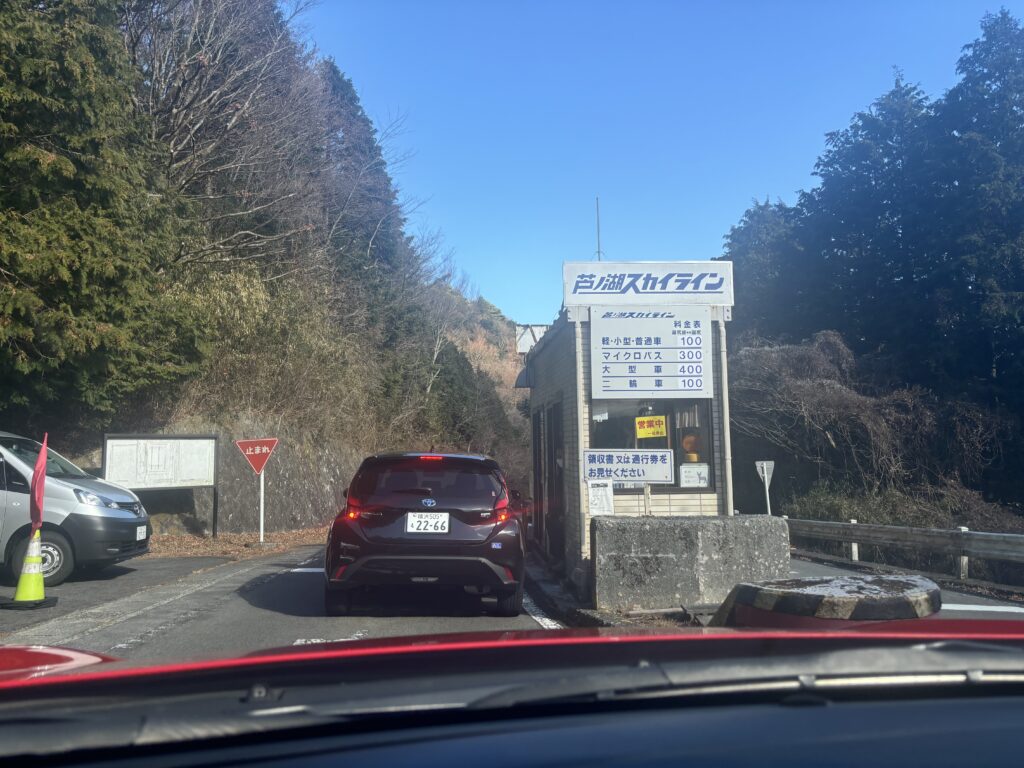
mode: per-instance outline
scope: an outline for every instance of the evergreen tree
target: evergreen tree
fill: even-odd
[[[174,210],[160,186],[153,146],[148,143],[142,122],[132,111],[131,85],[134,75],[126,60],[114,0],[9,0],[0,6],[0,409],[8,420],[23,420],[56,403],[57,412],[82,406],[86,412],[109,412],[122,397],[149,385],[170,381],[188,371],[196,341],[182,326],[150,267],[161,250],[172,247]]]

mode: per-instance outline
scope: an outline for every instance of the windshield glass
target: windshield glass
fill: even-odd
[[[393,504],[422,506],[421,499],[430,498],[439,507],[472,503],[492,506],[503,492],[501,482],[495,470],[475,462],[439,457],[381,460],[365,464],[356,476],[349,492],[349,499],[368,504]]]
[[[0,437],[0,445],[27,465],[30,469],[34,467],[42,445],[32,440],[21,438],[10,438]],[[47,449],[46,475],[50,477],[65,478],[88,477],[89,475],[51,449]]]
[[[723,635],[792,631],[824,644],[844,633],[923,632],[1024,631],[1024,0],[813,2],[806,0],[0,0],[0,435],[0,490],[0,756],[4,756],[3,691],[55,678],[65,662],[30,664],[18,649],[63,648],[94,672],[169,663],[164,680],[200,661],[221,665],[238,703],[281,708],[262,721],[337,716],[337,698],[359,699],[332,653],[363,658],[381,697],[359,711],[450,712],[440,686],[462,674],[415,649],[458,649],[467,675],[563,665],[566,702],[583,705],[608,693],[575,688],[594,649],[635,634],[670,637],[664,656],[725,653]],[[284,655],[311,679],[346,682],[314,708],[289,683],[245,666],[262,654]],[[630,655],[616,697],[663,661]],[[32,467],[46,435],[46,493],[31,495]],[[478,682],[506,703],[522,679]],[[767,639],[746,669],[777,652]],[[153,733],[199,734],[189,723]],[[404,659],[382,674],[386,652]]]

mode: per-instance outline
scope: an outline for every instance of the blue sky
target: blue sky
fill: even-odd
[[[962,46],[978,36],[981,16],[1004,7],[1024,19],[1024,0],[981,2],[970,0],[817,2],[731,2],[479,0],[323,0],[302,22],[311,41],[352,78],[368,113],[380,129],[402,115],[402,131],[391,141],[390,152],[404,160],[391,169],[404,199],[420,204],[409,221],[412,232],[438,230],[476,290],[517,322],[550,323],[561,304],[561,262],[595,257],[594,197],[601,198],[602,246],[606,260],[699,259],[721,256],[723,237],[755,197],[794,202],[797,192],[816,183],[811,173],[827,131],[838,129],[892,86],[894,66],[934,97],[955,83],[955,64]]]

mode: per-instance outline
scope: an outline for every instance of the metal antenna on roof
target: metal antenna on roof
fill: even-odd
[[[597,246],[596,256],[599,263],[602,259],[602,254],[600,232],[600,216],[599,197],[595,197],[596,215],[596,224]]]

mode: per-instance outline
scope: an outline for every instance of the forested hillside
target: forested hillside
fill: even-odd
[[[1011,517],[994,518],[990,500],[1010,506],[1024,502],[1024,31],[1017,20],[1004,12],[984,18],[981,36],[962,50],[955,87],[933,100],[899,74],[891,90],[829,137],[814,170],[821,182],[791,206],[767,201],[753,204],[727,238],[727,257],[735,262],[737,294],[733,344],[733,387],[737,478],[746,508],[762,509],[751,461],[758,457],[777,460],[775,487],[793,514],[877,521],[970,525],[979,529],[1020,524]]]
[[[228,438],[273,434],[282,438],[280,469],[268,489],[281,497],[310,499],[291,506],[279,524],[306,524],[329,514],[359,456],[391,448],[456,449],[492,453],[514,470],[524,466],[521,421],[490,358],[514,357],[512,324],[465,296],[437,237],[414,238],[387,163],[387,127],[374,127],[341,63],[319,58],[293,31],[302,7],[265,0],[12,0],[0,4],[0,422],[4,428],[36,435],[48,429],[56,446],[71,451],[95,447],[102,431],[216,431]],[[226,509],[227,527],[243,526],[245,498],[238,509]],[[474,363],[468,357],[482,338],[489,352]],[[240,495],[253,485],[236,477]]]

